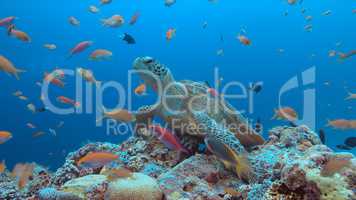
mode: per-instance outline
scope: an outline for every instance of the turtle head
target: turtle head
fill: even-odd
[[[154,88],[159,84],[163,87],[174,81],[174,80],[171,73],[169,69],[159,62],[151,57],[139,57],[134,61],[133,68],[145,82],[147,84],[148,84]]]

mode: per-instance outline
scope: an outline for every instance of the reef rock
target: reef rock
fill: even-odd
[[[156,180],[148,176],[141,173],[133,173],[132,177],[124,178],[120,178],[110,183],[109,184],[105,197],[105,199],[110,200],[162,200],[163,195],[158,185]]]
[[[93,195],[97,195],[98,193],[97,188],[101,187],[103,192],[106,190],[107,184],[107,180],[106,176],[102,175],[89,175],[87,176],[86,176],[74,179],[67,182],[61,187],[61,191],[68,193],[70,193],[80,198],[81,199],[91,199],[90,197]],[[100,198],[96,198],[94,199],[98,199]],[[95,193],[97,194],[92,194]]]

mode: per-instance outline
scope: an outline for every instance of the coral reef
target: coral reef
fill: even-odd
[[[272,128],[269,133],[269,139],[264,145],[260,145],[249,152],[248,158],[255,174],[255,180],[249,184],[242,181],[232,172],[226,169],[216,156],[201,152],[182,159],[177,159],[177,152],[169,150],[156,138],[148,136],[133,136],[120,145],[105,143],[91,143],[68,155],[63,166],[53,173],[40,166],[36,165],[33,175],[23,189],[17,188],[17,182],[8,171],[0,175],[0,199],[76,200],[81,199],[99,200],[104,199],[119,199],[118,195],[127,199],[143,199],[139,195],[144,195],[146,199],[162,199],[162,194],[166,200],[199,199],[203,200],[244,199],[254,200],[307,199],[316,199],[327,200],[331,199],[344,200],[355,199],[356,171],[356,160],[352,154],[336,153],[321,143],[317,135],[306,127],[285,127]],[[92,151],[104,151],[114,153],[119,156],[118,160],[110,164],[109,168],[117,168],[124,167],[134,172],[132,177],[119,178],[115,180],[109,180],[104,174],[100,174],[101,169],[86,169],[76,166],[76,161]],[[346,165],[335,165],[330,161],[347,158],[350,162]],[[324,173],[328,171],[333,173]]]
[[[141,173],[133,173],[132,177],[118,179],[112,182],[110,182],[105,196],[107,200],[125,200],[129,199],[134,200],[143,200],[141,199],[150,200],[160,200],[163,198],[163,194],[158,186],[157,181],[149,176],[145,175]]]

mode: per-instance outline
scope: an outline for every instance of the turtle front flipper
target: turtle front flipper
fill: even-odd
[[[154,117],[155,117],[157,109],[157,105],[143,105],[145,106],[141,106],[135,114],[135,126],[134,132],[137,134],[145,136],[148,129],[149,125],[151,125]]]
[[[239,178],[248,182],[253,179],[253,173],[249,163],[246,155],[247,153],[244,147],[240,142],[234,135],[234,134],[211,118],[206,114],[202,112],[197,112],[192,114],[199,125],[199,130],[205,132],[206,136],[205,141],[209,150],[217,156],[217,158],[223,162],[225,166],[229,166],[238,176]],[[226,164],[229,163],[229,165]]]

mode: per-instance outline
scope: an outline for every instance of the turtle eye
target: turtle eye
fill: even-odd
[[[155,60],[152,58],[147,58],[143,61],[145,64],[149,64],[153,62]]]

